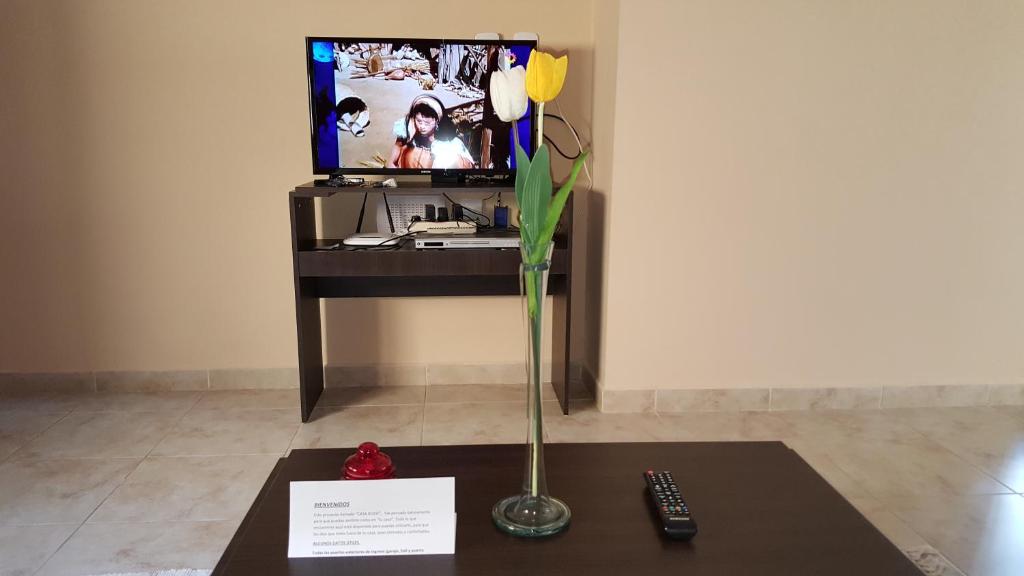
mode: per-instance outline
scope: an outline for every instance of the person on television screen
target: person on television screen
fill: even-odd
[[[413,99],[408,115],[395,122],[394,131],[396,139],[391,155],[386,164],[387,168],[426,169],[466,169],[473,168],[473,160],[462,140],[457,136],[454,124],[446,114],[443,104],[436,96],[422,94]]]

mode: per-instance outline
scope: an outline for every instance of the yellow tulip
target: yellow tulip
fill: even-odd
[[[538,103],[549,102],[557,97],[563,86],[567,70],[568,60],[566,55],[556,59],[550,54],[533,50],[527,63],[526,74],[526,87],[529,98]]]

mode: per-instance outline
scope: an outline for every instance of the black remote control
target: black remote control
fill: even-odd
[[[661,520],[665,534],[670,538],[682,540],[689,540],[697,534],[697,525],[680,493],[679,489],[675,483],[670,472],[648,470],[644,475],[649,493]]]

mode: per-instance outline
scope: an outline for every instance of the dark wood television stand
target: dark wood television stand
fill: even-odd
[[[517,250],[482,249],[416,250],[411,240],[396,249],[322,249],[342,240],[316,238],[317,198],[326,199],[338,194],[379,193],[461,194],[476,189],[473,185],[444,187],[429,182],[400,184],[398,188],[328,187],[311,182],[297,187],[289,194],[302,422],[308,421],[324,387],[320,298],[519,295],[519,254]],[[572,253],[572,199],[570,195],[555,242],[548,291],[553,296],[552,317],[552,381],[564,414],[568,414],[568,386],[570,381]],[[514,187],[479,186],[481,192],[503,191],[514,198]]]

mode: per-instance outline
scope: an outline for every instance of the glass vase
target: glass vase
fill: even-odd
[[[546,482],[543,445],[542,359],[543,343],[543,312],[553,244],[541,246],[523,246],[520,270],[520,286],[527,332],[527,422],[526,463],[522,489],[519,494],[502,499],[492,508],[492,518],[498,528],[514,536],[529,537],[542,537],[559,533],[568,526],[572,514],[566,504],[548,494]],[[539,258],[531,257],[540,254]]]

